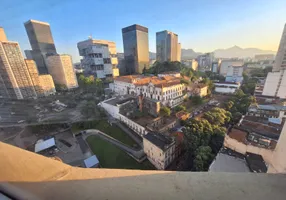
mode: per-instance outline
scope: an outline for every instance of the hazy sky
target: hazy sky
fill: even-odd
[[[80,0],[1,0],[0,9],[0,26],[4,27],[9,40],[20,42],[21,50],[30,49],[30,45],[23,24],[26,20],[33,19],[43,21],[50,23],[57,50],[60,53],[67,53],[72,55],[74,61],[79,61],[79,57],[76,44],[80,41],[87,39],[90,34],[96,39],[102,39],[114,41],[116,42],[118,52],[122,52],[123,47],[121,29],[122,28],[136,23],[145,26],[149,28],[149,50],[155,52],[155,34],[157,31],[168,30],[178,33],[182,48],[193,48],[195,51],[204,52],[212,51],[219,48],[228,48],[235,45],[239,46],[243,48],[252,47],[277,51],[278,46],[284,25],[286,22],[286,0],[175,0]]]

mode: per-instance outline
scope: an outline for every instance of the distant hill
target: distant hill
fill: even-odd
[[[181,49],[181,59],[184,60],[198,58],[196,57],[200,55],[203,53],[197,52],[196,52],[192,49]]]
[[[275,51],[267,50],[263,50],[256,48],[242,48],[237,46],[233,46],[233,47],[225,49],[218,49],[214,51],[215,55],[215,57],[220,58],[228,58],[235,57],[242,58],[251,57],[251,58],[258,54],[274,54],[275,56],[276,52]]]

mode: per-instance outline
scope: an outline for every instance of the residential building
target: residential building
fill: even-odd
[[[168,137],[162,134],[156,133],[149,133],[143,137],[143,140],[144,152],[147,156],[148,160],[158,169],[163,170],[174,160],[175,156],[175,141],[170,137]]]
[[[181,43],[178,43],[177,50],[177,61],[181,62]]]
[[[90,39],[80,42],[77,45],[79,52],[80,56],[82,56],[81,62],[82,66],[85,70],[85,74],[91,75],[90,74],[102,79],[105,78],[112,78],[118,76],[119,76],[119,69],[117,68],[118,62],[115,42],[108,41],[104,40],[95,40],[91,38]]]
[[[225,80],[227,82],[239,82],[241,83],[243,79],[243,75],[244,67],[242,66],[229,66],[227,72]]]
[[[39,96],[43,95],[43,92],[41,87],[39,75],[38,70],[34,61],[35,60],[31,60],[25,59],[25,62],[31,78],[32,82],[34,86],[34,88],[37,94],[37,96]]]
[[[49,74],[51,75],[53,79],[55,84],[64,85],[68,88],[67,89],[77,88],[78,84],[75,72],[74,73],[73,63],[70,55],[62,54],[64,55],[59,55],[47,56],[46,61],[47,65]]]
[[[57,54],[49,23],[34,20],[30,20],[25,23],[24,24],[30,43],[32,50],[25,51],[27,59],[33,59],[36,63],[38,70],[40,74],[47,74],[48,72],[45,60],[48,55],[53,55]]]
[[[242,60],[236,60],[230,59],[232,60],[222,60],[221,63],[220,68],[220,72],[219,70],[220,75],[227,76],[228,71],[229,67],[235,67],[239,66],[239,67],[244,65],[244,61]]]
[[[27,67],[21,52],[20,45],[16,42],[7,41],[3,28],[1,28],[0,49],[0,96],[3,98],[11,98],[20,99],[36,97],[37,95]]]
[[[275,55],[273,54],[259,54],[254,56],[254,60],[257,62],[269,60],[274,60],[275,59]]]
[[[148,32],[148,28],[135,24],[130,26],[129,26],[122,29],[123,43],[124,51],[124,55],[126,74],[141,74],[144,68],[148,69],[149,67],[149,49]]]
[[[281,70],[282,69],[286,69],[286,25],[285,23],[284,28],[281,38],[278,50],[276,56],[274,66],[272,71],[275,72],[277,72]]]
[[[212,67],[212,64],[214,60],[214,53],[208,53],[200,55],[199,55],[197,59],[198,61],[199,71],[211,71]]]
[[[51,75],[47,74],[40,75],[39,78],[40,82],[40,86],[42,90],[44,96],[47,96],[52,95],[56,93],[56,91],[53,79]]]
[[[279,118],[278,122],[281,123],[281,120],[286,118],[286,105],[272,104],[267,105],[259,104],[253,104],[248,108],[248,112],[247,115],[250,116],[260,117],[269,119],[271,122],[271,118]]]
[[[213,62],[212,65],[211,71],[215,73],[218,73],[219,67],[219,66],[218,62]]]
[[[219,93],[228,94],[232,94],[236,92],[240,87],[240,83],[230,82],[220,82],[218,83],[214,83],[215,87],[215,92]]]
[[[188,95],[191,96],[198,96],[203,97],[207,96],[208,92],[208,86],[206,84],[196,83],[198,84],[194,83],[189,86],[187,86]]]
[[[161,78],[154,76],[153,77],[138,75],[131,76],[122,76],[114,78],[114,86],[113,90],[118,94],[123,95],[128,94],[137,96],[142,94],[145,98],[146,97],[160,101],[164,106],[174,107],[182,103],[185,98],[187,98],[187,95],[183,93],[185,86],[180,82],[180,78],[175,77],[171,76],[165,76]]]
[[[286,98],[286,70],[280,70],[282,71],[274,72],[269,72],[266,79],[263,89],[262,95],[271,96],[273,97]]]
[[[178,35],[172,32],[165,30],[166,31],[157,32],[156,35],[156,60],[160,62],[171,61],[180,61],[181,59],[181,45],[182,44],[178,43]]]
[[[197,60],[193,59],[192,62],[192,68],[194,71],[198,71],[198,67],[199,65]]]

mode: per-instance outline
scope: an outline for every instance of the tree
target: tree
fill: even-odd
[[[175,111],[177,112],[181,111],[185,111],[186,109],[186,107],[182,105],[179,105],[175,107]]]
[[[190,98],[191,100],[194,105],[198,105],[203,103],[203,99],[199,96],[195,95],[196,96],[191,96]]]
[[[207,119],[211,124],[218,125],[223,125],[227,123],[231,120],[231,114],[230,112],[225,110],[221,108],[216,107],[209,111],[205,113],[204,112],[203,118]]]
[[[208,146],[201,146],[196,150],[195,154],[194,167],[193,165],[194,170],[199,171],[203,171],[207,170],[209,165],[213,159],[214,155],[212,153],[212,149]]]
[[[82,106],[81,110],[81,114],[87,117],[87,118],[94,117],[99,117],[100,114],[97,108],[97,106],[94,101],[89,101],[84,105]]]
[[[164,108],[163,106],[160,110],[160,114],[164,116],[170,116],[171,112],[170,108],[164,106]]]
[[[230,111],[234,104],[234,102],[230,100],[230,102],[229,100],[226,104],[225,102],[225,106],[226,110]]]

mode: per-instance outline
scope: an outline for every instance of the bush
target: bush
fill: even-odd
[[[199,105],[203,103],[203,101],[202,97],[198,96],[191,96],[190,98],[193,104],[195,105]]]
[[[164,116],[170,116],[171,112],[170,108],[166,107],[162,107],[160,110],[160,114]]]

